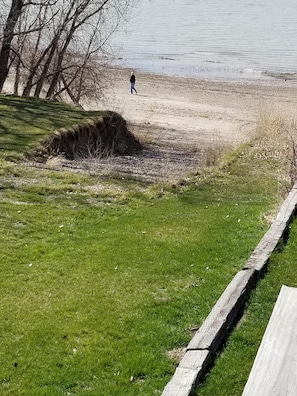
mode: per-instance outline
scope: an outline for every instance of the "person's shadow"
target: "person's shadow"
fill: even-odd
[[[147,95],[142,94],[136,93],[138,94],[134,94],[135,96],[142,97],[150,97]]]

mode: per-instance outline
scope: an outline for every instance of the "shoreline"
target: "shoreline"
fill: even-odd
[[[246,68],[233,73],[212,73],[202,72],[188,73],[182,69],[183,72],[179,72],[174,69],[170,71],[165,71],[164,68],[153,70],[149,68],[136,66],[133,68],[119,64],[114,63],[114,65],[107,65],[107,69],[121,72],[121,71],[125,71],[129,72],[133,70],[142,75],[149,75],[162,76],[170,79],[188,79],[199,80],[207,82],[216,82],[236,84],[273,85],[278,85],[282,80],[284,83],[297,85],[297,71],[292,71],[284,69],[282,70],[255,70]]]

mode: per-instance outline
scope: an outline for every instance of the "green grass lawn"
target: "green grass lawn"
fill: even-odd
[[[48,130],[80,120],[86,115],[60,105],[37,102],[37,110],[34,102],[0,97],[0,113],[9,114],[10,120],[3,116],[0,128],[0,145],[2,152],[0,179],[0,260],[1,264],[0,291],[0,395],[105,395],[160,395],[174,372],[177,363],[168,356],[167,351],[186,346],[193,334],[190,329],[201,325],[214,304],[234,275],[243,265],[269,226],[264,216],[275,210],[280,199],[276,170],[280,165],[275,161],[255,156],[252,147],[246,147],[229,158],[224,167],[209,170],[189,179],[179,188],[151,186],[141,192],[131,180],[104,179],[90,175],[33,168],[25,163],[8,161],[9,150],[21,152]],[[20,109],[14,104],[10,100],[22,103]],[[14,112],[23,113],[15,118]],[[249,352],[250,364],[253,354]],[[254,341],[246,341],[247,346]]]
[[[243,319],[238,327],[231,336],[224,351],[217,361],[213,369],[205,382],[197,389],[197,394],[205,396],[217,394],[219,389],[220,396],[238,396],[242,395],[243,389],[247,380],[263,336],[282,285],[286,285],[290,287],[297,287],[296,255],[297,237],[297,225],[296,220],[291,224],[290,231],[290,236],[287,244],[281,253],[273,254],[268,272],[264,279],[259,283],[250,300]]]
[[[0,95],[0,158],[3,156],[10,158],[18,153],[21,153],[28,149],[38,138],[42,138],[48,132],[67,126],[78,123],[86,119],[99,114],[99,112],[86,112],[82,110],[77,110],[72,107],[58,103],[32,98],[28,99],[12,96],[6,96]]]

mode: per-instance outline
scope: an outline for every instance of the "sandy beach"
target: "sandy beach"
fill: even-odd
[[[147,125],[164,131],[155,139],[162,143],[169,142],[175,144],[194,144],[212,140],[213,135],[219,135],[223,143],[241,142],[247,140],[261,112],[270,112],[282,114],[286,118],[297,117],[296,103],[297,99],[297,79],[286,80],[282,79],[265,82],[256,81],[244,82],[218,82],[187,78],[173,77],[139,72],[135,72],[137,80],[136,85],[138,94],[131,95],[129,85],[130,70],[123,70],[119,69],[111,73],[105,98],[96,104],[92,103],[88,108],[107,109],[119,112],[125,119],[133,124]],[[176,132],[175,139],[170,139],[164,130]]]
[[[132,157],[118,157],[106,160],[100,159],[100,163],[94,171],[108,173],[121,173],[144,178],[150,181],[175,179],[184,177],[212,160],[207,153],[213,151],[219,153],[226,148],[232,148],[251,139],[261,114],[278,115],[286,120],[297,120],[297,75],[281,75],[266,81],[213,81],[196,78],[176,77],[146,73],[135,70],[137,95],[130,93],[130,69],[109,69],[106,76],[104,96],[97,101],[91,100],[82,104],[86,110],[112,110],[122,115],[128,123],[128,127],[144,146],[143,154]],[[6,87],[8,93],[12,88],[11,81]]]
[[[234,147],[250,139],[261,114],[277,114],[287,120],[297,119],[297,80],[295,75],[290,75],[269,81],[252,81],[239,82],[209,81],[192,78],[171,77],[135,71],[137,94],[131,94],[129,84],[130,70],[118,69],[109,72],[109,85],[104,98],[96,103],[92,102],[86,105],[86,109],[106,109],[118,112],[127,120],[130,129],[148,149],[140,159],[119,159],[114,162],[114,170],[122,170],[124,166],[129,168],[127,172],[150,174],[152,179],[157,178],[162,175],[166,178],[179,177],[190,171],[195,171],[201,164],[201,151],[216,147]]]

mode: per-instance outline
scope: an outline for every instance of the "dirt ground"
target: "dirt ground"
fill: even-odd
[[[180,178],[196,170],[202,165],[213,160],[215,156],[227,147],[234,147],[249,140],[261,115],[277,114],[288,120],[297,119],[297,77],[293,75],[282,76],[270,81],[229,82],[217,81],[208,81],[190,78],[171,77],[140,72],[135,71],[137,95],[130,93],[129,79],[131,71],[120,69],[109,72],[109,86],[103,99],[97,102],[91,101],[84,104],[84,108],[100,110],[106,109],[118,112],[127,120],[130,129],[145,147],[144,153],[136,157],[122,157],[106,160],[103,167],[109,165],[111,171],[145,177],[151,180]]]

